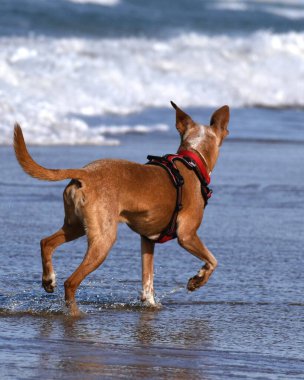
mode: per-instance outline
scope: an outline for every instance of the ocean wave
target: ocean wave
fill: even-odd
[[[106,6],[114,6],[119,4],[120,2],[120,0],[67,0],[74,3],[89,4],[94,4]]]
[[[299,32],[303,31],[302,19],[304,8],[303,1],[283,0],[274,1],[254,0],[220,0],[192,1],[190,7],[188,1],[182,0],[175,2],[174,7],[165,7],[162,0],[147,1],[121,0],[46,0],[42,1],[26,0],[0,0],[0,36],[23,36],[34,33],[37,35],[61,37],[87,36],[103,38],[108,37],[113,38],[131,36],[157,38],[162,38],[189,31],[197,33],[208,33],[213,35],[250,33],[268,28],[277,33],[283,33],[292,30]]]
[[[304,11],[303,9],[295,8],[272,7],[265,7],[264,10],[268,13],[292,20],[299,20],[304,18]]]
[[[67,38],[60,39],[41,37],[23,38],[19,37],[1,38],[0,65],[0,143],[6,144],[11,141],[12,126],[15,121],[20,122],[29,138],[29,142],[37,144],[79,143],[96,144],[117,144],[117,139],[108,139],[107,134],[134,133],[140,129],[139,125],[131,124],[124,128],[108,123],[92,127],[85,120],[84,116],[107,115],[127,115],[153,107],[169,107],[171,99],[186,107],[215,107],[225,104],[235,107],[259,106],[266,107],[304,107],[303,87],[304,79],[304,33],[275,34],[269,31],[261,31],[247,36],[213,36],[191,33],[183,34],[170,39],[127,38],[109,39]],[[147,124],[143,121],[145,133],[160,126]]]
[[[146,134],[156,132],[163,132],[168,131],[169,126],[164,124],[158,124],[149,126],[143,125],[107,125],[95,127],[94,128],[90,127],[84,122],[78,119],[65,119],[63,122],[57,125],[53,125],[45,126],[42,131],[35,126],[24,124],[25,138],[27,143],[35,145],[100,145],[115,146],[120,144],[120,140],[117,137],[121,135],[132,134]],[[2,144],[8,145],[12,143],[12,127],[10,128],[6,128],[4,135],[4,140]]]
[[[294,1],[288,1],[284,0],[278,1],[274,0],[250,2],[242,0],[236,0],[232,1],[217,1],[211,4],[207,4],[207,8],[220,11],[230,11],[256,13],[257,11],[262,13],[266,13],[271,15],[278,16],[285,19],[292,20],[300,20],[304,18],[304,13],[303,4],[300,4],[298,0]]]

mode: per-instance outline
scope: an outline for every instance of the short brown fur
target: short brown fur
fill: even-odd
[[[42,283],[47,292],[53,292],[56,285],[52,259],[53,252],[60,245],[86,234],[88,242],[87,252],[82,262],[76,270],[65,282],[65,301],[72,315],[78,315],[79,313],[75,299],[76,290],[85,277],[100,266],[107,256],[116,239],[118,222],[127,223],[129,227],[141,236],[142,270],[142,301],[155,306],[153,283],[153,257],[155,241],[170,221],[175,206],[176,191],[167,173],[159,166],[143,165],[127,161],[106,159],[95,161],[80,169],[47,169],[36,163],[28,153],[20,126],[16,123],[14,134],[14,146],[17,160],[26,173],[37,179],[53,181],[72,179],[64,191],[64,201],[65,217],[63,226],[54,234],[41,240],[41,251],[43,272]],[[206,263],[195,276],[190,279],[187,286],[192,292],[206,283],[217,265],[217,260],[198,237],[197,232],[202,220],[204,211],[204,202],[200,190],[200,183],[193,171],[188,170],[183,164],[178,162],[177,166],[184,178],[183,197],[183,207],[178,216],[177,229],[178,242],[182,247]],[[176,111],[176,127],[181,137],[180,149],[188,149],[199,154],[208,171],[212,171],[218,158],[219,148],[223,140],[228,134],[229,110],[228,106],[223,106],[212,115],[209,127],[195,123],[189,116],[173,103],[172,104]]]

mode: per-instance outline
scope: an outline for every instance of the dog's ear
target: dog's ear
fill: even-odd
[[[176,127],[180,134],[183,135],[188,128],[191,127],[194,123],[191,117],[188,115],[178,107],[175,103],[171,101],[171,104],[176,111]]]
[[[222,107],[215,111],[211,117],[210,124],[211,127],[221,132],[226,132],[226,136],[229,132],[228,131],[228,125],[230,117],[229,107],[226,105]]]

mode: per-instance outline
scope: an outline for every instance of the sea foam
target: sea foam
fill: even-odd
[[[23,126],[28,142],[35,144],[117,144],[118,140],[113,135],[136,132],[144,133],[155,130],[166,130],[167,126],[162,124],[128,125],[121,127],[112,123],[102,123],[93,127],[84,118],[111,115],[127,115],[155,107],[168,107],[171,99],[185,107],[215,107],[225,104],[235,107],[253,106],[274,107],[303,107],[304,61],[304,33],[274,34],[270,31],[260,31],[246,36],[211,36],[193,33],[189,33],[166,39],[151,39],[144,37],[98,39],[80,38],[22,37],[1,38],[0,65],[0,144],[11,144],[13,122],[18,121]]]
[[[95,4],[105,6],[114,6],[119,4],[121,2],[118,0],[67,0],[74,3],[89,4]]]
[[[293,2],[279,1],[263,1],[250,2],[239,0],[235,0],[233,1],[218,1],[208,5],[208,9],[225,10],[229,11],[246,12],[252,12],[261,11],[277,16],[291,20],[299,20],[304,18],[304,12],[303,8],[298,8],[303,6],[297,1]]]

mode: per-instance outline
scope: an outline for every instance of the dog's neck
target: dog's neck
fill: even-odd
[[[192,151],[198,155],[206,168],[208,173],[209,173],[210,176],[212,172],[212,170],[210,168],[210,164],[208,164],[208,162],[204,154],[193,148],[191,148],[191,152]]]
[[[192,144],[188,143],[189,142],[183,141],[178,150],[178,152],[184,150],[188,150],[193,152],[197,154],[200,158],[203,164],[206,168],[209,174],[209,176],[212,172],[216,163],[218,156],[218,149],[198,149],[197,147],[193,147]]]
[[[204,154],[203,154],[197,150],[191,147],[189,147],[186,149],[181,145],[178,150],[177,153],[179,153],[185,151],[189,151],[195,153],[200,159],[207,171],[209,175],[213,172],[210,169],[210,165],[209,165],[207,160]]]

